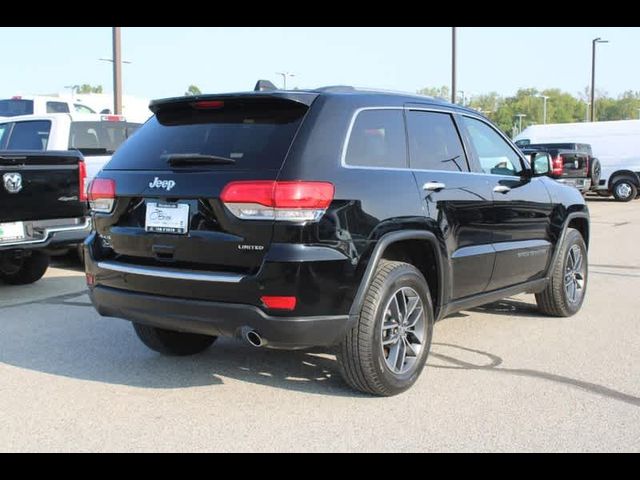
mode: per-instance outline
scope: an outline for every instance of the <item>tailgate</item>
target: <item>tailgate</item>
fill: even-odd
[[[569,178],[581,178],[588,177],[588,155],[575,152],[563,152],[559,154],[562,157],[563,171],[559,178],[571,177]]]
[[[86,213],[85,202],[79,201],[79,164],[82,160],[81,154],[67,151],[55,152],[11,151],[0,151],[0,203],[3,207],[0,211],[0,223],[9,222],[83,217]]]
[[[200,270],[208,270],[250,273],[259,269],[270,244],[273,230],[273,219],[241,219],[221,201],[221,193],[228,184],[239,181],[264,182],[275,181],[307,109],[306,105],[285,99],[263,98],[224,99],[199,102],[187,100],[163,108],[119,149],[98,177],[114,181],[116,200],[111,215],[96,214],[96,229],[107,241],[117,260],[131,264]]]

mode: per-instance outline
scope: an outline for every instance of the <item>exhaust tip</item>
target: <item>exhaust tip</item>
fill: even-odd
[[[265,342],[263,340],[261,336],[254,330],[249,330],[245,335],[245,337],[248,343],[255,347],[259,347],[263,346]]]

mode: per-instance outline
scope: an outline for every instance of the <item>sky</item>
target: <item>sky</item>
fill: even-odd
[[[288,79],[288,87],[311,88],[326,85],[352,85],[414,92],[423,87],[449,85],[451,78],[451,28],[445,27],[216,27],[207,28],[162,27],[122,27],[122,58],[133,63],[123,65],[123,89],[125,94],[151,99],[182,95],[190,84],[195,84],[205,93],[251,90],[258,79],[267,79],[282,87],[282,77],[275,73],[287,71],[296,75]],[[468,96],[494,91],[508,96],[521,87],[558,88],[577,96],[591,81],[591,39],[601,37],[610,43],[597,45],[596,87],[615,97],[627,90],[640,91],[640,64],[637,60],[640,43],[640,28],[560,27],[459,27],[457,39],[458,88]],[[105,92],[112,92],[112,64],[98,59],[112,57],[111,27],[17,27],[0,29],[0,42],[3,46],[3,70],[0,76],[0,98],[21,94],[64,92],[67,85],[88,83],[103,86]]]

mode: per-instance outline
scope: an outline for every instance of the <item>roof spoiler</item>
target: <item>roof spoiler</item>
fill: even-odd
[[[277,88],[273,83],[268,80],[258,80],[254,88],[254,91],[273,91],[277,90]]]

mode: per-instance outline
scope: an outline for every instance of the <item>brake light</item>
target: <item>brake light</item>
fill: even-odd
[[[269,309],[294,310],[296,306],[297,300],[295,296],[261,296],[261,300],[265,306]]]
[[[124,117],[119,115],[103,115],[101,118],[102,121],[115,122],[117,122],[124,121]]]
[[[552,161],[552,173],[553,175],[557,175],[559,176],[563,174],[564,168],[564,161],[562,155],[557,155]]]
[[[88,197],[91,209],[95,212],[106,213],[110,213],[115,202],[116,183],[113,179],[97,178],[92,180],[89,186]]]
[[[14,96],[10,98],[13,100],[21,100],[22,98],[22,96]]]
[[[78,164],[79,188],[79,201],[87,201],[86,180],[87,174],[86,169],[86,165],[84,161],[80,161]]]
[[[224,106],[224,101],[214,100],[202,100],[204,101],[199,101],[191,103],[191,106],[197,109],[216,109],[223,108]]]
[[[311,221],[318,221],[332,202],[335,192],[334,185],[328,182],[302,181],[238,181],[227,184],[221,194],[221,200],[230,211],[238,218],[252,220]]]

